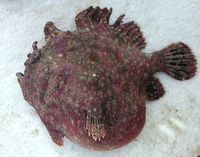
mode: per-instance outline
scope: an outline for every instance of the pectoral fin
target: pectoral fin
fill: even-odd
[[[158,78],[152,77],[151,80],[150,80],[148,85],[146,89],[147,99],[148,100],[152,101],[155,100],[156,100],[163,96],[165,93],[164,89]]]
[[[88,129],[88,133],[89,137],[91,135],[93,139],[93,140],[97,141],[97,138],[100,142],[101,138],[104,138],[106,134],[105,128],[105,124],[103,118],[101,117],[91,117],[88,115],[87,114],[86,129],[87,131]]]

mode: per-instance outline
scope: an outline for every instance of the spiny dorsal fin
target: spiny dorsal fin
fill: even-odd
[[[106,33],[110,29],[109,33],[114,34],[112,35],[116,36],[120,35],[124,42],[125,43],[136,46],[139,50],[140,49],[144,48],[146,44],[141,31],[140,32],[140,28],[132,21],[127,23],[121,24],[123,23],[122,19],[125,15],[124,14],[119,17],[113,25],[109,25],[109,18],[112,12],[112,7],[109,11],[107,8],[101,9],[99,7],[93,8],[92,6],[87,9],[81,12],[77,15],[75,20],[76,22],[77,29],[84,29],[88,28],[89,30],[93,30]]]
[[[50,22],[47,22],[44,28],[45,40],[47,42],[54,36],[59,34],[63,32],[56,27],[55,26],[53,22],[52,21],[48,21]]]

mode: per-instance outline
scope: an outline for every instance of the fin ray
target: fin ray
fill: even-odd
[[[93,8],[92,6],[90,7],[84,11],[80,12],[76,17],[76,23],[77,29],[83,29],[87,28],[91,30],[102,31],[100,32],[105,31],[105,29],[109,30],[110,28],[110,33],[113,38],[117,38],[119,34],[121,38],[120,42],[124,42],[122,43],[127,44],[133,45],[139,49],[140,49],[144,48],[146,44],[141,31],[137,24],[133,21],[122,24],[123,22],[122,20],[125,15],[125,14],[122,15],[118,17],[118,18],[113,25],[109,25],[109,18],[112,12],[112,7],[109,11],[107,8],[101,9],[99,7]]]
[[[97,138],[100,142],[101,138],[104,138],[106,134],[105,127],[105,125],[102,118],[100,117],[91,117],[88,115],[87,114],[86,126],[86,130],[88,130],[88,134],[89,136],[92,135],[93,140],[97,141]]]
[[[164,89],[158,78],[154,77],[153,76],[149,82],[149,84],[146,89],[147,96],[147,100],[152,101],[152,100],[156,100],[163,96],[165,93]]]
[[[196,66],[197,62],[194,55],[192,54],[191,49],[185,44],[180,42],[176,44],[172,44],[166,48],[163,49],[152,54],[155,56],[157,62],[161,65],[159,70],[157,71],[163,71],[172,77],[178,80],[187,80],[191,78],[195,75],[196,71]]]

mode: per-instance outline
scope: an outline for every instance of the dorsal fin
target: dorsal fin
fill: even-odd
[[[121,38],[123,38],[124,43],[127,44],[133,45],[140,49],[144,48],[146,44],[141,31],[137,24],[133,22],[133,21],[122,24],[123,23],[122,19],[125,15],[124,14],[119,17],[113,25],[109,25],[109,18],[112,12],[112,7],[109,11],[107,8],[101,9],[99,7],[93,8],[92,6],[87,9],[81,12],[77,15],[75,20],[76,22],[77,29],[84,29],[88,28],[90,30],[95,30],[100,32],[104,31],[108,31],[110,28],[110,33],[116,35],[120,35]]]

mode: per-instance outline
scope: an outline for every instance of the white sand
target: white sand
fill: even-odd
[[[92,0],[56,0],[58,1],[49,0],[45,1],[37,0],[31,2],[26,0],[0,0],[0,77],[0,157],[94,157],[102,157],[100,156],[112,157],[195,157],[200,154],[200,81],[199,70],[195,77],[188,81],[177,81],[162,73],[156,75],[161,81],[167,93],[160,100],[146,103],[147,109],[145,126],[141,134],[132,142],[126,146],[116,150],[104,152],[96,152],[84,149],[65,139],[64,147],[59,147],[53,143],[46,129],[40,120],[36,112],[24,99],[15,75],[18,72],[23,72],[25,68],[23,64],[27,58],[26,55],[32,51],[32,43],[36,40],[40,43],[37,45],[41,48],[44,43],[43,27],[47,21],[53,21],[58,28],[62,30],[76,30],[74,19],[77,13],[85,9],[91,5],[104,7],[113,8],[113,13],[109,22],[113,23],[119,15],[126,13],[124,20],[126,22],[133,20],[138,23],[146,38],[147,46],[143,51],[146,52],[152,52],[160,49],[174,42],[182,41],[190,46],[199,61],[200,59],[200,0],[167,0],[163,1],[159,0]]]

